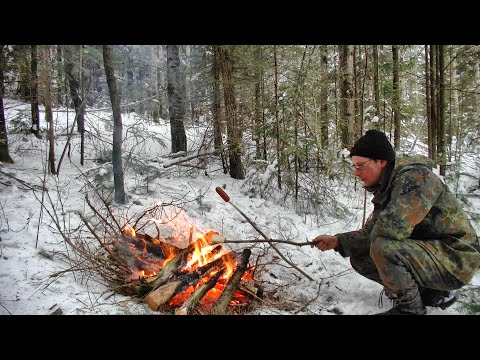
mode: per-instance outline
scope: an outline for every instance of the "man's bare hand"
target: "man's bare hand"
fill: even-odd
[[[318,248],[319,250],[324,251],[333,249],[337,247],[338,243],[338,239],[336,236],[326,235],[320,235],[318,236],[311,241],[316,244],[312,245],[312,247],[314,246]]]

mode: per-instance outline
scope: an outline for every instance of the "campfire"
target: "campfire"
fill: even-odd
[[[121,293],[136,296],[141,299],[154,311],[164,311],[177,314],[214,314],[243,313],[247,311],[255,298],[261,297],[261,292],[253,279],[253,268],[249,263],[251,251],[246,249],[238,253],[212,241],[212,237],[218,236],[219,232],[211,230],[204,233],[190,225],[187,234],[173,234],[173,236],[161,236],[159,231],[153,236],[135,229],[127,223],[122,230],[122,236],[113,243],[112,255],[126,264],[129,271],[123,270],[120,275],[124,282]]]

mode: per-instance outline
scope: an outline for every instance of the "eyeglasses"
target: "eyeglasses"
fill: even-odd
[[[361,165],[356,165],[352,164],[352,166],[353,166],[355,170],[362,171],[363,171],[366,165],[367,164],[374,159],[371,159],[369,160],[363,164]]]

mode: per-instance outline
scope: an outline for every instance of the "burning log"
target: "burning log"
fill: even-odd
[[[146,239],[139,238],[139,239],[128,236],[124,234],[122,234],[122,238],[124,242],[133,244],[138,251],[145,251],[156,256],[160,258],[165,258],[164,252],[160,245],[156,245],[145,240]]]
[[[141,234],[135,229],[128,225],[122,233],[121,241],[114,241],[112,255],[119,256],[123,263],[128,264],[130,272],[120,275],[125,283],[116,287],[125,295],[135,296],[143,301],[151,310],[156,311],[168,305],[169,309],[177,308],[175,314],[191,314],[200,302],[204,313],[209,313],[220,295],[224,305],[217,305],[217,313],[225,313],[230,302],[235,298],[235,302],[247,303],[248,299],[245,295],[257,296],[257,289],[247,289],[248,285],[243,286],[241,279],[245,273],[251,251],[245,252],[241,255],[230,251],[226,253],[222,244],[216,243],[213,238],[219,235],[217,231],[209,231],[204,234],[198,234],[193,226],[190,227],[190,235],[188,241],[181,246],[171,243],[165,238],[155,238],[147,234]],[[171,239],[178,243],[177,237]]]
[[[192,243],[184,249],[179,252],[170,262],[161,269],[157,276],[147,279],[147,281],[150,285],[149,286],[151,287],[150,291],[153,291],[167,282],[170,277],[180,268],[188,254],[194,250],[195,244],[200,239],[198,239]]]
[[[144,300],[152,310],[158,310],[160,306],[169,301],[172,297],[186,289],[189,286],[194,285],[208,272],[220,266],[224,263],[226,257],[232,253],[227,253],[219,258],[203,266],[192,272],[179,275],[177,279],[171,282],[161,286],[147,295]]]
[[[223,274],[225,272],[225,268],[223,268],[219,271],[206,282],[198,287],[189,298],[188,300],[183,303],[181,307],[177,308],[175,311],[175,315],[190,315],[193,311],[196,306],[207,292],[215,286],[219,279]]]
[[[150,309],[155,311],[159,309],[162,305],[168,302],[175,294],[179,293],[183,289],[185,285],[182,280],[177,280],[172,282],[171,282],[164,285],[151,292],[145,297],[144,302],[148,305]]]
[[[231,277],[226,285],[224,290],[218,299],[216,303],[211,312],[214,315],[222,315],[226,313],[229,304],[233,296],[239,285],[241,279],[243,275],[247,268],[249,259],[251,254],[251,249],[244,249],[240,260],[235,271]]]

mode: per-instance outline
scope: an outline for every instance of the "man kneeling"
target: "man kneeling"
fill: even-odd
[[[442,181],[432,170],[433,163],[427,158],[419,155],[396,159],[395,151],[384,133],[376,130],[370,130],[358,140],[350,151],[355,175],[363,183],[366,190],[373,194],[374,209],[362,229],[334,235],[320,235],[313,239],[316,247],[322,251],[333,249],[345,257],[350,257],[351,266],[360,274],[383,285],[385,294],[393,301],[393,308],[380,314],[411,314],[422,315],[426,313],[426,306],[438,306],[445,308],[453,303],[455,299],[450,296],[450,291],[460,288],[469,283],[480,266],[480,247],[477,235],[460,204]]]

